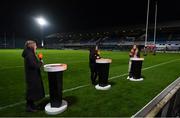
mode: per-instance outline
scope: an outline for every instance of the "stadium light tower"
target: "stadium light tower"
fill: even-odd
[[[39,25],[41,29],[41,46],[43,47],[44,46],[43,35],[43,27],[48,25],[48,23],[45,18],[44,19],[41,15],[40,17],[38,17],[35,19],[36,21]]]

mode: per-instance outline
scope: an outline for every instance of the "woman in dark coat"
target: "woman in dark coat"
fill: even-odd
[[[100,57],[98,53],[98,49],[97,51],[94,47],[90,48],[89,59],[89,65],[91,73],[91,81],[94,86],[96,83],[97,74],[97,70],[96,59],[99,59]]]
[[[26,84],[26,101],[27,101],[26,105],[26,110],[30,112],[35,112],[37,110],[34,104],[34,102],[39,100],[45,97],[45,94],[43,85],[41,77],[40,67],[42,66],[42,62],[38,60],[35,54],[37,46],[35,41],[27,41],[25,44],[25,48],[22,54],[22,56],[24,59],[25,76]]]

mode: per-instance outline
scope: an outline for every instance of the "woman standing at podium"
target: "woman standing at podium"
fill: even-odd
[[[135,45],[133,45],[133,47],[130,52],[129,54],[130,58],[134,57],[135,58],[140,58],[140,51],[139,46]]]
[[[130,52],[129,55],[130,58],[140,58],[140,47],[136,45],[133,45],[133,47]],[[132,75],[131,72],[132,74],[131,69],[131,65],[132,63],[130,59],[129,60],[129,68],[128,66],[129,77],[127,78],[131,78]]]
[[[91,73],[91,82],[94,86],[96,84],[97,72],[96,58],[97,59],[101,58],[100,57],[98,53],[98,52],[97,48],[92,47],[91,49],[90,47],[89,60],[89,65]]]
[[[37,107],[34,104],[34,102],[39,100],[45,97],[44,89],[43,85],[40,70],[41,65],[42,67],[42,62],[37,59],[36,54],[36,50],[37,46],[35,41],[29,40],[30,41],[26,41],[24,50],[22,54],[22,56],[24,59],[25,76],[26,84],[26,111],[30,112],[34,112],[37,111]]]

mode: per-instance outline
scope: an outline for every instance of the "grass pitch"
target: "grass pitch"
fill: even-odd
[[[145,78],[144,77],[144,81],[138,82],[133,82],[126,79],[127,77],[126,73],[127,73],[129,57],[127,52],[123,52],[101,51],[101,56],[104,58],[112,58],[112,63],[110,66],[110,73],[109,78],[112,78],[108,81],[111,83],[112,87],[109,91],[97,91],[94,86],[90,84],[90,72],[88,62],[88,58],[89,52],[85,50],[38,50],[38,52],[42,52],[44,56],[44,61],[46,64],[55,63],[64,63],[68,64],[68,70],[64,71],[63,97],[68,103],[68,109],[61,114],[54,116],[59,116],[63,117],[67,116],[70,117],[77,116],[75,117],[88,116],[95,117],[99,116],[104,117],[125,116],[129,117],[136,113],[140,109],[167,86],[176,79],[180,76],[180,58],[180,54],[171,54],[159,53],[155,56],[149,54],[145,59],[143,63],[143,69],[142,74]],[[25,83],[24,76],[23,59],[21,56],[22,50],[0,50],[0,116],[33,116],[37,117],[44,116],[42,117],[49,116],[43,111],[39,111],[35,113],[27,113],[25,110]],[[46,94],[48,95],[49,91],[48,88],[47,73],[42,71],[42,75]],[[50,100],[47,96],[45,100]]]

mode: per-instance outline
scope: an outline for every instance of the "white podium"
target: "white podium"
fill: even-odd
[[[98,80],[98,84],[94,87],[98,90],[108,90],[112,87],[110,86],[112,85],[108,84],[109,70],[109,66],[111,62],[112,64],[112,60],[110,59],[106,59],[100,58],[102,59],[97,59],[96,62],[98,71],[98,75],[99,79]]]
[[[48,65],[44,65],[44,71],[47,72],[48,72],[49,89],[50,95],[50,103],[48,103],[45,107],[45,112],[50,115],[55,115],[61,113],[67,109],[68,103],[64,100],[62,100],[62,96],[63,80],[63,70],[64,72],[67,68],[67,65],[65,64],[46,64]]]

